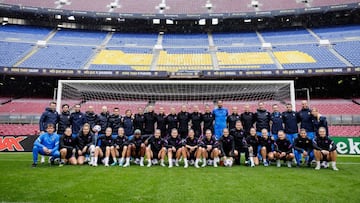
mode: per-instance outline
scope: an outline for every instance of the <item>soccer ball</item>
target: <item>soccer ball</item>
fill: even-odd
[[[96,125],[93,127],[93,131],[96,132],[102,131],[101,130],[101,126],[97,125]]]
[[[153,159],[152,162],[153,165],[157,165],[158,164],[158,160],[157,159]]]
[[[224,166],[227,167],[231,167],[233,164],[233,159],[231,158],[226,158],[228,159],[224,160]]]

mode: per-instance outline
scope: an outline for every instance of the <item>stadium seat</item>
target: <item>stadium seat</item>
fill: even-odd
[[[26,60],[21,64],[22,67],[41,68],[48,68],[69,69],[76,69],[83,68],[92,55],[96,47],[82,46],[71,46],[49,45],[41,49],[36,52],[36,53]]]

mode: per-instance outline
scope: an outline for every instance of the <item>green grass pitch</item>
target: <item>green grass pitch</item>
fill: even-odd
[[[288,168],[284,166],[280,169],[274,166],[266,167],[260,166],[253,168],[242,166],[235,166],[231,168],[221,167],[217,168],[209,167],[197,169],[193,167],[186,169],[182,167],[169,169],[157,165],[151,168],[141,167],[133,165],[129,168],[109,167],[100,166],[96,168],[88,166],[65,166],[61,168],[57,166],[40,165],[36,168],[31,168],[31,153],[0,153],[0,202],[347,202],[360,202],[360,156],[344,157],[339,157],[338,162],[339,171],[334,171],[327,169],[316,171],[312,168]]]

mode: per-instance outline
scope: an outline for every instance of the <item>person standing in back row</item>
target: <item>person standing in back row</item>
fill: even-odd
[[[147,111],[148,112],[144,113],[144,133],[142,134],[146,135],[145,138],[147,138],[154,134],[155,130],[155,125],[157,117],[157,116],[154,111],[154,107],[153,106],[149,106],[147,107]]]
[[[261,130],[266,129],[269,133],[270,131],[270,124],[271,116],[270,112],[268,112],[265,108],[264,102],[259,102],[257,111],[254,116],[256,124],[256,128],[257,134],[258,136],[262,136]]]
[[[187,137],[189,128],[189,123],[191,116],[190,118],[190,113],[187,112],[187,108],[186,105],[182,105],[181,110],[178,114],[179,126],[178,130],[181,138],[184,139]]]
[[[236,122],[240,120],[240,115],[238,113],[238,108],[236,107],[232,107],[232,114],[227,117],[228,128],[229,130],[230,131],[234,129],[235,129]]]
[[[74,107],[74,111],[70,116],[70,124],[71,122],[73,136],[77,136],[80,130],[87,121],[85,114],[84,114],[80,111],[81,107],[81,105],[80,104],[76,104]]]
[[[284,112],[283,113],[284,131],[286,134],[287,139],[291,142],[292,146],[296,137],[297,139],[298,134],[297,117],[298,117],[296,112],[292,110],[292,105],[288,103],[287,105],[286,103],[286,109],[288,109]]]
[[[166,119],[166,114],[164,112],[164,108],[162,107],[159,108],[159,112],[156,116],[156,123],[157,129],[160,129],[161,131],[161,137],[164,138],[167,136]]]
[[[202,114],[199,111],[199,107],[196,105],[195,104],[193,112],[190,114],[191,122],[191,127],[194,131],[195,133],[195,137],[199,138],[201,135],[201,125],[203,118]]]
[[[145,121],[144,112],[143,108],[139,107],[138,109],[138,113],[134,115],[133,124],[135,130],[138,129],[143,133],[144,133],[144,123]]]
[[[215,137],[218,141],[220,139],[223,133],[223,129],[226,128],[226,122],[228,114],[228,109],[223,107],[223,103],[222,100],[219,100],[217,103],[217,109],[216,107],[213,111],[213,114],[215,118],[214,129],[215,133]]]
[[[307,133],[307,136],[312,140],[315,136],[315,131],[312,118],[311,111],[309,108],[308,103],[306,100],[303,100],[301,104],[302,104],[302,109],[298,112],[297,117],[298,124],[300,121],[300,127],[301,129],[305,129]]]
[[[50,102],[49,107],[46,108],[45,112],[43,112],[40,118],[39,123],[39,128],[41,132],[40,134],[44,133],[46,129],[48,124],[52,124],[55,126],[57,125],[58,121],[58,113],[56,110],[56,102]]]
[[[209,105],[205,105],[205,111],[203,115],[202,114],[203,122],[203,129],[202,134],[205,134],[206,130],[210,130],[212,133],[212,134],[214,133],[214,129],[213,125],[214,121],[214,116],[211,111]]]
[[[62,111],[60,115],[59,113],[58,125],[58,129],[57,133],[60,135],[62,135],[64,133],[65,129],[71,126],[70,120],[70,116],[69,105],[67,104],[63,104],[62,107]]]
[[[252,112],[250,112],[250,107],[247,103],[244,107],[244,112],[240,115],[240,119],[241,121],[246,134],[246,135],[250,135],[250,129],[254,127],[253,126],[255,121],[254,113]]]

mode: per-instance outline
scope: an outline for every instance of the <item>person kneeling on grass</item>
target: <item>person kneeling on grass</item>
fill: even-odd
[[[251,127],[249,132],[250,134],[251,135],[246,138],[246,142],[248,147],[249,154],[249,158],[251,167],[255,167],[255,165],[259,165],[258,153],[259,139],[256,133],[256,129]]]
[[[287,140],[285,135],[284,131],[280,130],[279,132],[278,130],[278,138],[275,142],[275,149],[276,153],[275,154],[277,161],[277,167],[281,167],[281,160],[287,161],[287,165],[290,169],[291,167],[291,161],[293,160],[294,156],[292,152],[292,146],[289,140]]]
[[[328,137],[326,132],[326,128],[322,127],[320,127],[318,131],[319,135],[320,136],[316,137],[313,141],[314,152],[316,161],[316,165],[315,170],[320,170],[321,166],[319,161],[331,161],[331,165],[333,170],[337,171],[339,170],[336,166],[336,161],[337,155],[336,148],[337,148],[335,143]]]
[[[269,134],[267,130],[268,129],[262,129],[262,136],[259,140],[259,142],[261,146],[261,153],[263,161],[263,165],[266,167],[269,166],[269,162],[273,160],[274,159],[273,146],[275,141],[274,141],[273,137],[268,135]]]
[[[80,165],[84,164],[85,160],[85,156],[89,155],[90,153],[90,160],[89,165],[93,165],[94,164],[95,146],[96,138],[94,134],[90,131],[90,125],[86,123],[82,128],[79,133],[77,137],[77,145],[78,153],[77,151],[78,157],[77,163]]]
[[[199,140],[195,137],[195,133],[194,130],[190,129],[189,129],[187,138],[186,138],[184,142],[184,146],[182,151],[184,160],[184,168],[188,168],[189,162],[188,164],[188,160],[190,160],[190,165],[194,164],[194,159],[199,160],[201,156],[201,150],[197,148],[199,148]]]
[[[46,129],[46,133],[44,133],[38,137],[34,143],[34,146],[32,151],[33,153],[33,162],[32,167],[36,167],[37,165],[38,154],[44,155],[47,156],[51,156],[50,160],[52,165],[54,163],[54,159],[60,157],[59,146],[59,137],[60,136],[53,132],[55,132],[55,128],[54,124],[47,124]]]
[[[178,130],[175,128],[171,130],[171,135],[167,140],[167,142],[166,147],[168,152],[168,156],[169,168],[172,168],[173,166],[173,159],[175,156],[175,166],[179,167],[179,160],[182,154],[182,141],[180,137],[179,136]]]
[[[68,163],[72,165],[76,165],[77,163],[76,156],[76,140],[73,136],[72,138],[72,131],[70,127],[67,127],[64,132],[60,139],[60,150],[61,160],[59,165],[61,168],[64,164]]]
[[[203,162],[201,167],[205,167],[207,164],[207,160],[205,159],[211,158],[213,161],[213,166],[216,167],[219,161],[219,156],[220,152],[218,148],[218,143],[215,138],[215,137],[212,136],[212,131],[208,129],[207,131],[206,129],[205,135],[201,141],[199,145],[199,149],[201,152],[203,158]],[[199,160],[198,158],[196,162],[195,160],[195,167],[198,168],[199,168],[198,164]]]
[[[103,158],[103,162],[106,167],[110,166],[109,165],[109,159],[111,152],[112,150],[113,152],[113,145],[112,130],[109,126],[105,131],[105,135],[103,135],[99,137],[95,151],[95,156],[93,166],[95,166],[96,167],[98,162],[98,158]],[[116,160],[116,156],[112,157],[114,161]],[[106,156],[105,157],[105,158],[102,157]]]
[[[165,168],[164,159],[166,152],[165,144],[166,144],[163,138],[161,138],[161,131],[160,129],[156,129],[153,136],[150,137],[144,142],[148,145],[146,149],[146,154],[148,161],[147,167],[151,167],[152,164],[157,164],[157,160],[161,159],[160,160],[160,165]]]
[[[126,167],[130,166],[130,156],[134,157],[135,159],[135,163],[141,165],[139,166],[144,166],[144,157],[146,149],[143,138],[141,134],[141,130],[137,129],[134,131],[134,135],[132,138],[129,142],[126,158],[126,162],[124,166],[122,167]]]
[[[118,135],[114,140],[113,150],[111,152],[113,157],[119,157],[118,164],[119,162],[119,166],[123,166],[124,161],[126,157],[128,146],[128,138],[129,137],[125,136],[125,132],[124,128],[120,127],[118,130]],[[116,159],[115,159],[112,165],[113,166],[115,166],[117,164]]]
[[[313,146],[312,142],[307,136],[306,130],[304,129],[300,129],[300,133],[298,137],[295,139],[294,144],[294,150],[295,158],[297,163],[297,167],[300,167],[300,164],[303,156],[305,158],[307,166],[309,166],[310,168],[311,162],[314,158]]]
[[[234,138],[230,135],[229,134],[229,130],[226,128],[224,128],[223,131],[223,136],[220,138],[219,143],[221,155],[223,157],[224,163],[228,160],[228,157],[231,161],[230,162],[232,163],[234,157],[238,156],[238,152],[239,153],[235,148]],[[231,163],[230,166],[232,165]]]

